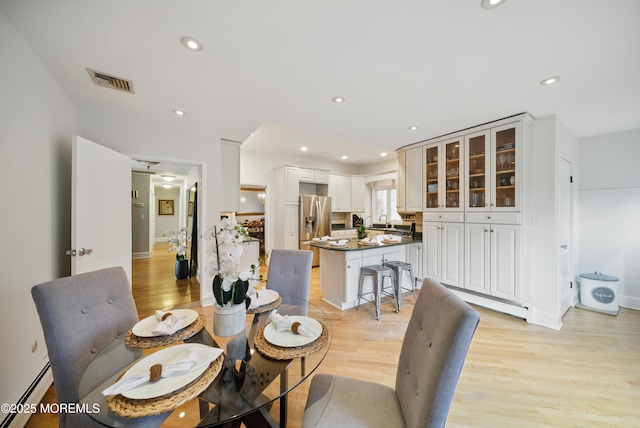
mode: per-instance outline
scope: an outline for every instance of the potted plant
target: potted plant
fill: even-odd
[[[169,251],[176,251],[175,275],[177,279],[186,279],[189,273],[189,264],[187,258],[186,259],[187,244],[191,239],[191,235],[188,233],[188,229],[186,227],[177,231],[171,230],[166,230],[163,236],[170,236],[168,243],[171,244]]]
[[[367,235],[366,229],[364,223],[364,221],[362,217],[358,216],[358,217],[354,225],[355,226],[357,226],[356,233],[357,231],[357,237],[358,239],[362,239],[366,237]]]
[[[214,333],[221,336],[232,336],[244,330],[245,324],[246,310],[250,303],[250,299],[247,295],[250,285],[249,281],[253,279],[255,272],[260,267],[260,260],[253,261],[248,264],[242,265],[240,259],[244,249],[242,244],[248,237],[248,232],[243,226],[230,219],[223,219],[219,229],[215,227],[207,232],[205,239],[211,241],[209,254],[212,260],[207,267],[207,272],[214,277],[212,285],[215,300],[214,307]]]

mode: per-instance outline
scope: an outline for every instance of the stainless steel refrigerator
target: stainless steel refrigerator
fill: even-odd
[[[299,248],[306,250],[312,250],[314,253],[312,262],[312,266],[319,266],[319,249],[315,247],[310,246],[310,241],[316,237],[330,236],[331,232],[331,197],[312,195],[300,195],[300,216],[299,237],[300,241]]]

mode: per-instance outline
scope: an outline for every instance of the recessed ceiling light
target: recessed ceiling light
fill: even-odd
[[[202,50],[203,48],[202,44],[197,40],[191,37],[187,36],[181,38],[181,44],[186,48],[189,50],[198,52]]]
[[[561,76],[552,76],[541,81],[540,84],[544,86],[551,85],[558,82],[561,78]]]
[[[171,182],[175,180],[175,177],[173,176],[167,175],[163,175],[161,176],[164,181]]]
[[[420,127],[416,126],[411,126],[407,129],[414,131],[412,130],[416,130]]]
[[[177,109],[174,109],[173,112],[175,114],[178,116],[184,116],[185,114],[185,112],[181,110]]]
[[[505,3],[507,1],[505,0],[481,0],[481,7],[484,9],[492,9],[497,7]]]
[[[345,100],[345,98],[340,96],[337,96],[331,99],[335,103],[343,103]]]
[[[302,151],[306,151],[309,149],[306,147],[301,147],[300,150]]]
[[[347,155],[343,155],[341,158],[344,160],[348,159],[348,156]]]
[[[387,155],[387,153],[385,152],[381,152],[380,155],[382,157],[386,157]]]
[[[167,188],[168,189],[173,187],[173,185],[168,183],[164,183],[166,184],[162,184],[163,189],[164,188]]]

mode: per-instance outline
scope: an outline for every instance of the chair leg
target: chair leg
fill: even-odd
[[[414,303],[416,300],[416,289],[415,285],[417,278],[415,278],[413,272],[411,268],[409,269],[411,284],[412,288],[412,292],[414,299]]]
[[[374,285],[373,283],[374,288],[376,313],[376,319],[380,321],[381,308],[380,310],[381,302],[381,286],[385,278],[378,274],[374,278]]]
[[[365,271],[361,270],[360,274],[358,290],[358,301],[356,307],[357,310],[359,310],[360,303],[362,292],[364,276],[364,272]]]

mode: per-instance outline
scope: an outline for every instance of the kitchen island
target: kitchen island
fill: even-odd
[[[342,310],[357,306],[358,285],[361,267],[366,266],[380,264],[386,261],[409,261],[408,249],[421,250],[422,240],[407,237],[403,237],[397,242],[381,242],[374,245],[364,245],[354,238],[348,239],[344,246],[331,245],[328,241],[311,241],[311,245],[320,249],[320,284],[323,294],[323,300]],[[368,276],[363,283],[363,293],[370,292],[372,288],[372,281]],[[406,287],[410,287],[409,280],[407,276],[403,280]],[[412,265],[422,262],[420,257],[415,261],[411,260]],[[422,251],[418,251],[413,253],[421,255]]]

